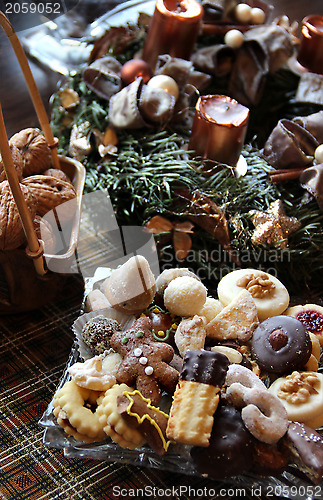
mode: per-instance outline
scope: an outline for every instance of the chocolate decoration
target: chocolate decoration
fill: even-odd
[[[186,352],[184,359],[184,365],[180,376],[180,380],[197,382],[220,387],[224,384],[227,370],[230,363],[228,359],[224,354],[202,350],[196,351],[190,350]]]
[[[256,329],[251,340],[251,351],[252,357],[256,360],[260,367],[266,371],[279,374],[288,373],[303,367],[306,363],[311,355],[312,345],[309,335],[304,325],[299,321],[293,317],[281,315],[272,317],[262,322]],[[287,336],[287,342],[278,349],[273,347],[269,340],[272,332],[280,330]]]
[[[267,140],[262,151],[262,154],[268,163],[277,169],[296,168],[304,168],[312,164],[315,150],[319,144],[316,138],[306,129],[294,120],[283,119],[278,122]]]
[[[323,439],[317,432],[303,423],[296,422],[292,422],[289,426],[288,430],[284,438],[284,444],[289,448],[292,453],[293,458],[296,464],[298,464],[305,474],[311,478],[314,483],[319,484],[323,477]]]
[[[221,479],[241,474],[249,470],[253,465],[254,439],[244,425],[239,411],[231,406],[220,406],[214,414],[214,422],[209,447],[205,448],[199,447],[193,447],[191,450],[191,456],[196,470],[212,479]]]
[[[314,196],[321,210],[323,211],[323,163],[306,169],[301,173],[300,178],[300,185],[305,189],[313,196]]]

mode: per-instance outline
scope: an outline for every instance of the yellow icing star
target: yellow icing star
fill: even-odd
[[[265,212],[254,210],[249,212],[252,221],[255,227],[251,240],[255,244],[267,245],[274,244],[280,249],[287,248],[288,244],[287,238],[292,233],[301,227],[301,224],[296,217],[290,217],[286,216],[283,206],[282,200],[276,200],[270,204],[270,206]]]

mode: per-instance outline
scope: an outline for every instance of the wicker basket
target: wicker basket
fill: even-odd
[[[32,219],[21,191],[20,186],[11,155],[4,122],[1,105],[0,106],[0,150],[6,174],[22,223],[28,244],[27,249],[19,248],[15,250],[0,251],[0,314],[9,314],[36,309],[53,300],[64,284],[65,278],[64,274],[59,274],[49,271],[46,266],[46,258],[58,261],[62,270],[67,269],[71,260],[74,256],[78,240],[82,197],[85,179],[85,168],[81,163],[70,158],[57,156],[57,141],[53,136],[44,106],[32,75],[27,59],[16,34],[7,18],[0,11],[0,23],[11,43],[25,78],[28,89],[44,135],[51,149],[53,167],[63,170],[71,180],[76,192],[76,208],[67,249],[63,254],[44,256],[42,242],[37,238]]]

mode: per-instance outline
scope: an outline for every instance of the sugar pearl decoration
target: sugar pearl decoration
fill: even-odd
[[[135,348],[133,354],[134,352],[134,356],[139,357],[142,355],[142,349],[140,348]]]
[[[322,164],[323,162],[323,143],[316,148],[314,155],[316,164]]]
[[[247,4],[243,3],[239,3],[235,8],[235,12],[234,10],[235,17],[239,22],[244,23],[248,23],[251,19],[251,7]]]
[[[234,29],[232,29],[225,34],[224,39],[225,44],[233,48],[239,48],[243,44],[244,38],[243,34],[238,30]]]
[[[256,7],[251,9],[251,23],[254,24],[263,24],[265,21],[265,12],[261,9]]]
[[[145,369],[145,374],[148,376],[152,375],[154,371],[152,366],[147,366]]]
[[[143,356],[139,359],[139,363],[143,365],[146,365],[148,361],[147,357]]]
[[[152,88],[161,89],[169,93],[170,94],[177,100],[179,94],[179,90],[178,86],[176,82],[172,77],[165,75],[156,75],[148,81],[147,85]]]

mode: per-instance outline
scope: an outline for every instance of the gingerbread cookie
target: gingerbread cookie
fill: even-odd
[[[125,421],[131,428],[138,429],[152,449],[159,455],[164,455],[167,451],[171,441],[167,441],[166,434],[166,430],[168,419],[168,415],[156,407],[152,406],[150,400],[143,397],[139,391],[135,391],[131,392],[125,391],[123,395],[119,395],[117,399],[117,405],[119,413]]]
[[[179,373],[168,364],[172,361],[174,354],[173,348],[169,345],[164,343],[156,342],[152,334],[151,323],[149,317],[141,317],[136,321],[132,327],[124,332],[116,332],[112,337],[110,341],[111,347],[123,357],[123,359],[118,369],[116,377],[119,383],[124,383],[131,385],[135,384],[137,389],[141,392],[143,396],[151,400],[152,404],[158,404],[161,398],[161,391],[163,387],[168,393],[173,393],[178,379]]]

